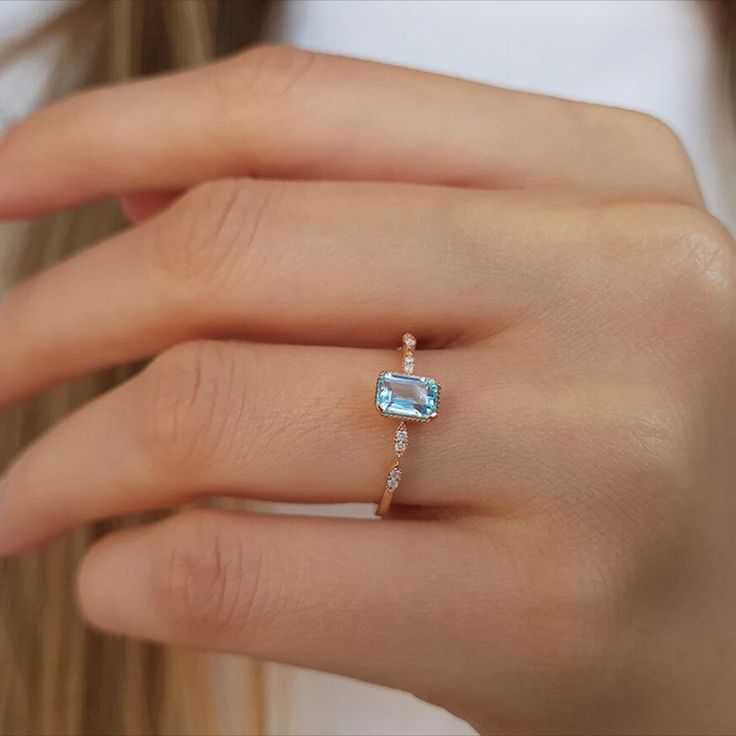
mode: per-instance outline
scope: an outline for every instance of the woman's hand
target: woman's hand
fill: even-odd
[[[419,336],[418,369],[444,385],[441,417],[413,433],[402,482],[387,522],[189,511],[159,524],[112,534],[90,552],[79,579],[83,610],[93,623],[110,631],[294,663],[406,689],[465,718],[483,732],[724,733],[736,729],[736,452],[734,249],[727,232],[704,212],[689,161],[667,128],[640,114],[538,97],[405,70],[280,48],[261,48],[209,68],[78,96],[40,113],[10,133],[0,147],[0,215],[25,216],[118,194],[137,225],[21,286],[0,308],[0,401],[8,403],[62,380],[103,366],[159,355],[140,375],[71,416],[30,448],[4,478],[0,493],[0,551],[15,553],[93,519],[172,505],[213,493],[299,503],[378,501],[390,459],[392,428],[372,407],[376,374],[397,367],[395,345],[407,329]]]

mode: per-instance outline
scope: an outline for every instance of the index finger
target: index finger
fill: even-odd
[[[0,144],[0,217],[24,217],[104,197],[138,192],[180,190],[209,179],[244,175],[274,178],[324,178],[442,184],[500,189],[558,188],[595,190],[611,195],[650,195],[699,205],[701,201],[691,166],[677,138],[662,124],[642,114],[511,91],[419,71],[281,47],[261,47],[204,68],[78,95],[35,115],[10,132]]]

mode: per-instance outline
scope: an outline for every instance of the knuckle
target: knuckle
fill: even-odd
[[[668,125],[660,119],[650,114],[635,110],[615,109],[612,121],[623,132],[627,139],[632,139],[638,142],[645,149],[654,149],[661,155],[663,150],[673,158],[689,163],[689,158],[680,139]]]
[[[280,44],[267,44],[252,47],[221,65],[218,71],[217,90],[221,103],[232,111],[231,105],[235,102],[238,111],[242,109],[243,92],[244,88],[250,93],[257,93],[271,100],[293,93],[301,89],[303,82],[307,80],[310,72],[321,55],[314,52]]]
[[[685,289],[685,297],[689,292],[698,301],[703,298],[712,306],[719,306],[724,296],[729,302],[733,297],[734,271],[734,243],[726,228],[714,218],[702,211],[687,207],[674,208],[670,214],[666,242],[669,256],[666,260],[666,264],[677,278],[677,284]]]
[[[689,432],[689,420],[675,391],[646,383],[639,386],[628,384],[625,397],[619,397],[617,413],[595,420],[597,427],[588,429],[589,456],[588,460],[591,467],[591,490],[587,498],[592,507],[605,506],[610,509],[620,503],[619,510],[625,515],[635,507],[638,519],[647,524],[658,518],[664,519],[673,509],[667,507],[668,501],[676,501],[672,491],[679,486],[687,471]],[[580,434],[581,444],[587,440]]]
[[[616,150],[625,152],[627,165],[636,168],[644,178],[651,182],[656,178],[657,186],[668,199],[695,204],[700,204],[700,193],[689,156],[678,135],[663,121],[647,113],[627,109],[594,105],[583,105],[581,135],[593,133]]]
[[[214,112],[211,116],[213,140],[219,143],[226,154],[235,155],[248,137],[248,132],[268,125],[279,106],[293,99],[305,98],[307,90],[311,89],[312,72],[318,65],[317,61],[322,58],[320,54],[283,45],[263,45],[253,47],[211,68],[211,75],[208,79],[207,89],[211,98],[210,109]]]
[[[608,529],[612,531],[619,530],[630,537],[636,537],[636,544],[628,545],[642,550],[651,540],[668,538],[667,529],[677,525],[677,518],[681,509],[683,478],[688,476],[693,451],[691,441],[692,425],[678,397],[651,388],[639,398],[640,407],[630,409],[628,418],[619,420],[615,439],[606,446],[607,477],[591,500],[591,507],[605,508],[610,515]],[[605,521],[596,519],[600,527],[604,528]],[[654,530],[661,530],[662,534],[656,535]],[[658,398],[654,398],[655,393],[663,394]],[[620,548],[619,540],[614,540]]]
[[[141,375],[142,409],[137,415],[140,426],[136,433],[142,444],[142,456],[149,458],[154,467],[166,473],[174,472],[181,473],[183,469],[193,470],[210,462],[215,455],[224,451],[230,427],[235,368],[233,356],[227,345],[205,341],[177,346],[158,357]]]
[[[637,310],[637,318],[633,325],[656,343],[664,341],[676,349],[701,347],[703,340],[723,340],[734,328],[734,303],[736,292],[735,248],[730,234],[717,220],[701,210],[692,206],[655,203],[617,203],[603,206],[592,218],[592,235],[597,243],[596,254],[604,259],[607,268],[591,272],[594,278],[606,280],[596,285],[617,292],[620,308]]]
[[[237,198],[237,182],[230,180],[222,180],[197,186],[181,197],[167,213],[164,221],[155,221],[163,231],[151,240],[150,255],[150,269],[154,279],[166,296],[174,296],[186,302],[201,294],[203,286],[209,286],[216,257],[212,236],[217,232],[223,219],[231,216],[233,205]]]
[[[726,229],[716,220],[706,213],[694,208],[681,206],[669,208],[666,221],[662,221],[654,235],[659,241],[659,247],[653,248],[653,255],[659,260],[657,282],[661,289],[654,315],[666,338],[674,337],[696,348],[701,348],[706,344],[723,343],[724,338],[733,331],[734,300],[736,296],[734,261],[734,244]]]
[[[237,533],[214,512],[187,512],[172,520],[167,533],[163,535],[162,552],[152,570],[152,592],[155,609],[164,619],[177,629],[208,633],[225,632],[250,626],[260,584],[262,560],[253,546],[245,546]]]
[[[648,529],[670,517],[677,510],[676,492],[686,474],[691,452],[688,448],[687,419],[676,397],[663,390],[644,385],[640,387],[629,385],[625,396],[620,396],[617,401],[617,410],[606,415],[598,414],[606,405],[600,404],[595,416],[579,424],[571,436],[577,444],[575,459],[584,469],[574,480],[581,492],[579,508],[580,518],[598,529],[598,537],[606,543],[608,531],[626,527],[631,533],[649,533]],[[553,500],[564,509],[565,497],[559,496]]]
[[[198,309],[202,302],[225,297],[245,272],[242,261],[261,239],[261,229],[268,218],[267,212],[276,192],[285,187],[276,182],[243,182],[235,180],[219,180],[197,186],[184,196],[169,212],[163,225],[166,230],[162,237],[154,238],[151,245],[151,270],[159,291],[169,300]]]

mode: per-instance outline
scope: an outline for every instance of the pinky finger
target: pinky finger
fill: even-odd
[[[451,645],[456,630],[474,614],[458,605],[461,595],[443,595],[453,588],[443,578],[450,570],[457,590],[456,571],[463,569],[463,579],[473,578],[474,570],[463,551],[460,531],[444,522],[406,521],[375,523],[355,520],[257,516],[196,510],[150,526],[122,531],[108,537],[91,550],[80,572],[80,598],[85,615],[97,626],[113,632],[185,646],[234,652],[340,674],[442,698],[440,684],[446,680],[443,671],[461,654]],[[494,583],[491,563],[483,571],[484,586]],[[436,629],[439,620],[443,622],[441,636]]]

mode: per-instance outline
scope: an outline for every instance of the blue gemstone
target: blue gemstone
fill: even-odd
[[[384,372],[379,375],[376,390],[376,405],[382,415],[412,420],[426,421],[436,416],[438,411],[440,385],[432,378],[398,373]]]

